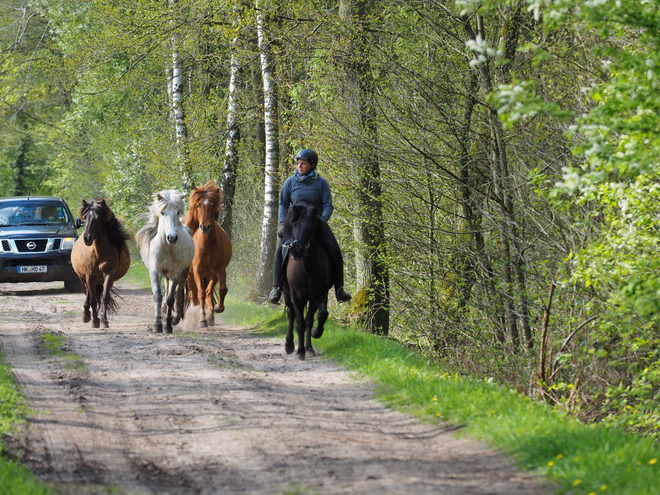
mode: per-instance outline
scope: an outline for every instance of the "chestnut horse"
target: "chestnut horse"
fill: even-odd
[[[71,255],[71,261],[75,272],[81,280],[86,297],[84,304],[83,323],[92,320],[92,328],[99,328],[102,323],[103,328],[109,328],[107,316],[108,310],[116,312],[117,306],[112,294],[112,288],[115,281],[121,279],[127,272],[130,266],[130,255],[127,244],[129,237],[119,221],[103,199],[93,199],[88,203],[84,199],[78,213],[84,223],[85,229],[74,245]]]
[[[190,266],[195,250],[192,237],[188,228],[181,223],[180,216],[183,212],[185,195],[175,190],[165,190],[156,194],[148,212],[142,216],[149,220],[136,234],[136,241],[140,249],[140,253],[145,266],[149,268],[152,292],[154,296],[155,316],[153,328],[154,333],[163,333],[163,326],[161,312],[165,310],[165,333],[172,333],[174,327],[185,315],[184,292]],[[165,279],[165,305],[163,305],[163,294],[161,283]]]
[[[297,358],[304,360],[306,353],[316,355],[311,343],[311,337],[318,339],[322,336],[328,315],[327,307],[328,293],[333,284],[332,275],[332,267],[330,259],[319,234],[322,222],[318,209],[314,206],[300,202],[289,208],[281,230],[281,235],[285,242],[283,246],[288,252],[288,256],[282,288],[288,316],[288,326],[285,343],[285,350],[288,355],[294,351],[293,327],[295,321],[298,338]],[[312,329],[317,311],[318,311],[317,326]]]
[[[208,181],[204,186],[196,187],[191,192],[188,211],[184,221],[192,233],[195,246],[195,253],[188,277],[188,286],[190,302],[195,306],[200,306],[201,310],[198,323],[198,327],[202,328],[215,325],[214,312],[223,312],[225,308],[224,302],[228,289],[226,283],[226,269],[231,259],[232,253],[232,245],[228,235],[218,222],[221,206],[221,191],[213,181]],[[217,283],[219,296],[217,302],[214,307],[214,289]]]

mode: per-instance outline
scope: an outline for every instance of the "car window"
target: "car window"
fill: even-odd
[[[65,208],[59,203],[46,203],[23,202],[0,206],[0,226],[53,225],[66,225],[69,221]]]

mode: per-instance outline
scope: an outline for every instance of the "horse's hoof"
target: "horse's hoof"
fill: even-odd
[[[219,313],[220,313],[224,312],[225,308],[225,306],[223,305],[216,305],[218,306],[214,307],[214,312]]]
[[[318,339],[323,335],[324,329],[325,328],[314,328],[311,333],[312,338]]]
[[[297,355],[296,355],[299,360],[304,361],[305,359],[305,353],[298,352]]]
[[[292,354],[295,349],[295,347],[293,343],[285,342],[285,350],[287,354]]]
[[[91,321],[91,315],[87,314],[83,314],[82,319],[83,323],[89,323],[87,322]]]
[[[312,357],[314,357],[316,355],[315,350],[311,348],[307,348],[306,350],[306,354],[308,354]]]
[[[153,333],[161,333],[163,332],[163,328],[162,324],[155,324],[153,328],[152,329]]]
[[[169,327],[165,327],[165,333],[170,334],[174,333],[173,332],[173,329],[170,325]]]
[[[207,328],[207,321],[205,320],[203,321],[198,322],[198,328]]]
[[[102,325],[103,328],[108,329],[109,327],[109,326],[108,322],[103,322]]]
[[[93,319],[92,324],[92,328],[100,328],[100,320],[96,319]]]

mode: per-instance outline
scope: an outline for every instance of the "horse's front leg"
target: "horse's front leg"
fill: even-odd
[[[324,331],[324,325],[328,317],[327,304],[327,293],[325,293],[320,299],[318,303],[318,311],[317,326],[312,330],[311,335],[313,338],[317,339],[321,337]]]
[[[312,346],[311,339],[312,328],[314,323],[314,318],[316,313],[317,307],[316,301],[310,301],[308,306],[307,313],[305,319],[305,331],[304,335],[305,343],[305,349],[311,356],[315,356],[315,352]]]
[[[207,315],[206,319],[208,326],[214,326],[215,324],[214,306],[213,297],[213,292],[217,282],[217,277],[214,273],[209,277],[205,291],[205,310],[207,311]]]
[[[159,271],[153,271],[150,275],[152,292],[154,297],[154,316],[153,333],[162,333],[163,330],[161,312],[162,301],[161,278]]]
[[[228,289],[226,283],[226,269],[222,268],[218,273],[218,278],[217,282],[219,289],[219,297],[214,309],[215,312],[220,313],[224,312],[225,308],[224,302]]]
[[[173,289],[175,295],[174,310],[174,314],[172,322],[173,326],[177,324],[184,318],[184,301],[185,289],[186,281],[188,276],[189,268],[186,268],[181,274]]]
[[[203,272],[195,269],[194,278],[195,280],[200,309],[200,313],[198,321],[198,328],[206,328],[208,325],[206,315],[206,302],[204,280],[203,276]]]
[[[108,308],[111,298],[111,292],[114,279],[114,269],[106,273],[104,279],[103,289],[100,312],[100,322],[103,328],[109,328],[108,317],[107,319]]]
[[[175,300],[175,292],[177,284],[173,281],[171,279],[167,279],[166,306],[166,312],[165,333],[171,334],[173,330],[172,323],[172,319],[173,308]]]
[[[87,276],[85,281],[83,281],[83,286],[85,294],[85,300],[83,306],[83,315],[82,319],[83,323],[88,323],[91,319],[91,314],[90,309],[92,305],[94,293],[92,287],[96,287],[92,282],[89,276]]]
[[[293,331],[295,319],[295,311],[288,296],[285,295],[286,310],[288,317],[288,324],[286,336],[285,341],[285,350],[287,354],[291,354],[295,350],[295,346],[293,336]]]
[[[305,306],[306,303],[302,303],[299,301],[295,304],[296,318],[297,323],[296,328],[298,336],[298,343],[297,356],[300,360],[304,360],[306,351],[305,346],[305,334],[306,324],[304,312]]]

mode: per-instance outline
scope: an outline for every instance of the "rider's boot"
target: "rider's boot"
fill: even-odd
[[[336,291],[336,295],[337,301],[342,302],[346,302],[350,301],[352,297],[351,294],[347,293],[343,287],[339,287]]]
[[[271,303],[280,305],[281,291],[280,287],[275,287],[273,288],[269,294],[267,300]]]

